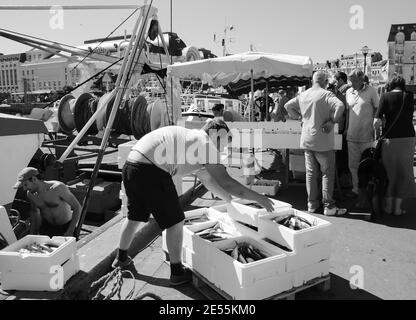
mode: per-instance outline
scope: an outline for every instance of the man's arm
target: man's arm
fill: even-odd
[[[227,192],[236,197],[240,198],[254,201],[258,203],[266,209],[267,211],[272,212],[273,210],[273,202],[268,198],[254,191],[247,188],[229,176],[224,166],[220,164],[206,164],[205,167],[209,175],[205,179],[211,179],[215,181],[210,183],[217,184],[223,189]]]
[[[227,202],[231,202],[232,198],[231,194],[222,188],[215,179],[213,179],[209,172],[204,168],[195,173],[204,186],[216,195]]]
[[[27,193],[27,198],[29,199],[30,203],[30,234],[34,235],[38,235],[40,230],[41,221],[40,212],[39,208],[36,205],[29,191]]]
[[[339,122],[341,118],[345,108],[344,105],[341,100],[336,97],[333,93],[329,93],[327,97],[326,101],[329,105],[331,109],[331,118],[326,122],[322,125],[322,129],[325,133],[329,133],[332,132],[335,123]]]
[[[69,204],[73,212],[72,215],[72,219],[70,224],[67,230],[64,235],[65,236],[73,236],[74,231],[77,225],[79,218],[80,218],[81,210],[82,209],[80,204],[73,194],[72,194],[67,186],[63,184],[60,184],[56,189],[57,192],[60,198],[64,201]]]
[[[288,113],[291,119],[299,119],[302,117],[299,102],[298,97],[296,97],[287,102],[284,106],[284,107]]]
[[[380,102],[380,98],[375,88],[371,87],[372,89],[372,99],[371,97],[374,113],[375,114],[379,106]]]
[[[338,123],[340,120],[345,109],[344,103],[339,99],[332,93],[331,92],[328,96],[327,101],[331,107],[331,108],[333,111],[331,116],[331,120],[335,123]]]

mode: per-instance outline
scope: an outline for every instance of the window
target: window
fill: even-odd
[[[413,31],[411,34],[411,41],[416,41],[416,31]]]
[[[33,76],[34,74],[34,70],[32,68],[31,73]]]

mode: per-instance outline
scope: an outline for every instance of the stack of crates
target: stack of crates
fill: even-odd
[[[238,200],[226,205],[200,209],[186,212],[183,241],[182,259],[185,264],[198,273],[211,283],[234,299],[265,299],[303,285],[310,280],[323,277],[329,274],[329,264],[331,240],[330,234],[331,224],[324,220],[292,208],[290,204],[271,199],[274,203],[275,212],[270,213],[248,201]],[[225,253],[225,249],[231,249],[241,242],[247,243],[261,251],[266,258],[244,264]],[[273,221],[276,217],[289,215],[295,214],[313,223],[313,227],[295,231]],[[230,235],[224,239],[211,242],[200,237],[197,233],[215,225]],[[166,235],[164,231],[162,242],[163,250],[167,253]],[[206,221],[191,223],[194,219],[203,216],[207,217]]]

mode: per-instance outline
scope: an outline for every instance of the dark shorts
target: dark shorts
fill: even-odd
[[[67,231],[71,221],[70,221],[63,225],[55,225],[51,224],[43,218],[42,220],[39,233],[41,235],[46,235],[50,237],[55,236],[63,236],[66,231]]]
[[[123,182],[128,201],[127,205],[128,213],[128,219],[134,221],[147,222],[151,213],[160,227],[163,230],[171,227],[185,219],[185,217],[179,201],[175,186],[173,182],[170,174],[152,164],[134,163],[126,162],[123,168],[122,174]]]

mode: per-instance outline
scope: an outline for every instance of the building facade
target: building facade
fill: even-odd
[[[0,92],[7,92],[14,93],[19,92],[23,88],[21,78],[21,64],[26,61],[26,57],[25,53],[20,53],[16,54],[0,55]]]
[[[389,79],[395,74],[402,76],[406,81],[407,85],[416,86],[416,22],[411,24],[398,24],[392,25],[390,31],[388,39]]]
[[[68,59],[61,57],[55,57],[48,53],[38,49],[34,49],[26,52],[26,62],[22,63],[20,67],[20,74],[22,85],[22,90],[19,92],[46,93],[52,91],[62,90],[64,86],[69,84],[68,67],[69,62]]]

